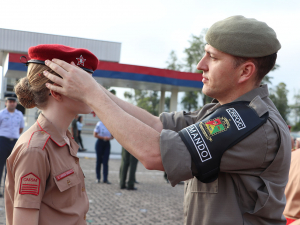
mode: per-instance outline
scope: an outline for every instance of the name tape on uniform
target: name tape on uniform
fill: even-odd
[[[20,185],[19,194],[24,194],[39,195],[40,183],[40,178],[34,174],[33,173],[29,173],[21,178]]]
[[[230,116],[234,122],[238,130],[242,130],[242,129],[246,128],[246,126],[238,112],[233,108],[228,108],[230,109],[226,109],[227,112]]]
[[[186,128],[185,128],[191,139],[197,151],[202,162],[204,162],[212,158],[209,150],[202,136],[195,125],[193,125]]]
[[[74,170],[72,169],[69,170],[61,174],[56,176],[57,181],[58,181],[74,173]]]

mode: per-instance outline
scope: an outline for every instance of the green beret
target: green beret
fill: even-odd
[[[208,44],[221,51],[231,55],[243,57],[261,57],[265,56],[270,55],[277,52],[281,47],[281,46],[276,36],[276,32],[265,23],[258,21],[255,19],[246,18],[242,16],[233,16],[226,19],[217,22],[212,25],[207,32],[205,38]]]

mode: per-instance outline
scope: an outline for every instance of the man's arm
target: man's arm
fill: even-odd
[[[114,95],[102,86],[99,83],[100,88],[113,100],[116,104],[126,112],[154,129],[160,133],[162,131],[163,127],[163,126],[159,118],[155,116],[154,116],[145,110],[131,104],[125,101],[120,99]]]
[[[19,130],[19,134],[21,134],[23,132],[23,128],[20,128]]]
[[[119,143],[133,155],[142,162],[144,166],[148,169],[164,170],[161,159],[159,141],[160,137],[160,133],[154,129],[132,116],[127,113],[118,106],[109,96],[105,94],[101,88],[97,84],[97,88],[95,87],[89,97],[87,98],[86,103],[92,108],[99,118],[116,139]]]
[[[164,170],[161,158],[159,141],[160,139],[160,132],[150,126],[150,124],[145,123],[131,115],[120,107],[119,105],[108,96],[93,78],[81,69],[60,60],[53,60],[53,62],[47,60],[45,64],[64,78],[62,79],[57,76],[53,75],[48,72],[44,72],[45,76],[60,86],[47,84],[47,87],[52,90],[84,102],[92,108],[99,118],[119,143],[133,155],[142,162],[144,166],[148,169]]]

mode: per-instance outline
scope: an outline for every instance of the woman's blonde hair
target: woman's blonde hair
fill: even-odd
[[[43,71],[48,71],[53,74],[58,75],[48,67],[40,64],[30,63],[27,72],[27,76],[23,78],[16,84],[14,88],[20,104],[26,108],[32,108],[36,107],[41,109],[46,106],[50,91],[45,85],[47,83],[54,83],[43,75]]]

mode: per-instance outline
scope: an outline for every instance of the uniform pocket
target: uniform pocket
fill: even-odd
[[[73,168],[69,168],[59,173],[54,175],[54,180],[57,187],[57,189],[54,189],[51,196],[52,198],[52,202],[56,207],[63,208],[68,207],[74,204],[77,198],[78,192],[78,184],[82,183],[81,182],[80,179]]]
[[[194,177],[191,182],[190,187],[191,192],[194,193],[218,193],[218,179],[210,183],[203,183],[200,181],[195,177]]]
[[[4,118],[2,121],[2,126],[3,128],[7,128],[10,127],[10,122],[9,118]]]

